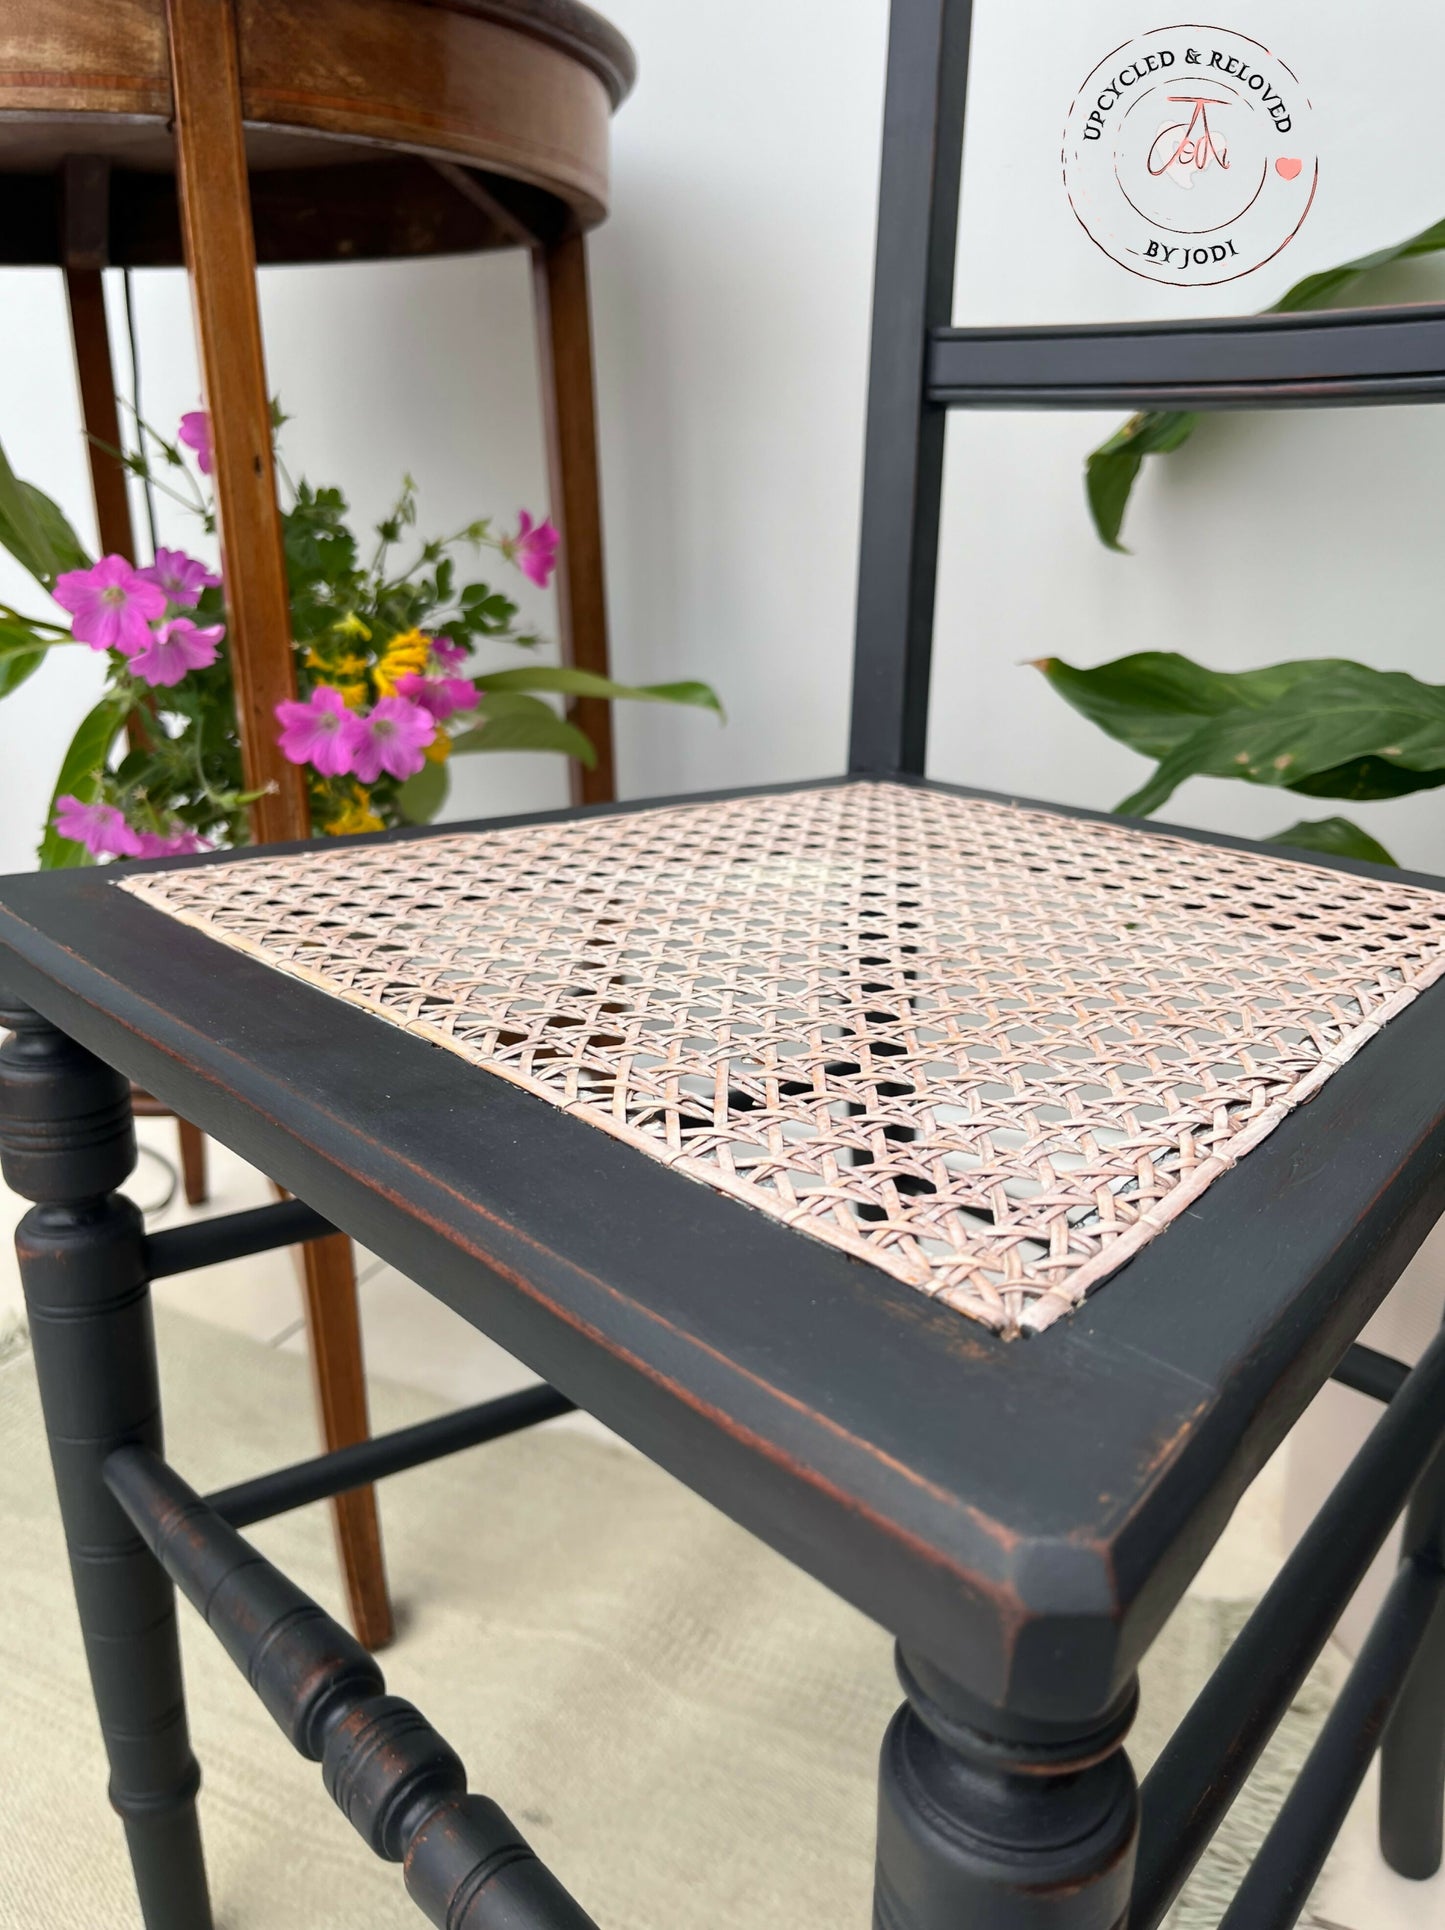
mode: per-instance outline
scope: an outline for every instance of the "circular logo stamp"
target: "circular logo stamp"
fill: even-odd
[[[1147,279],[1185,286],[1214,285],[1250,273],[1276,256],[1296,234],[1313,204],[1319,165],[1311,134],[1312,108],[1292,70],[1260,43],[1235,32],[1196,24],[1156,29],[1124,44],[1102,60],[1085,80],[1068,113],[1063,144],[1064,181],[1074,213],[1094,243],[1121,266]]]

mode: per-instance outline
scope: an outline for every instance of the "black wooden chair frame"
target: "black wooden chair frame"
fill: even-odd
[[[48,1432],[91,1672],[148,1930],[210,1930],[171,1586],[191,1599],[347,1816],[440,1930],[586,1930],[588,1919],[417,1711],[388,1694],[373,1658],[239,1537],[238,1527],[565,1412],[575,1400],[895,1632],[906,1699],[883,1744],[875,1916],[879,1930],[1155,1930],[1403,1509],[1407,1527],[1399,1576],[1297,1784],[1224,1920],[1224,1930],[1285,1930],[1296,1918],[1383,1734],[1386,1857],[1408,1876],[1438,1868],[1445,1775],[1445,1334],[1412,1369],[1352,1342],[1445,1206],[1444,991],[1422,997],[1210,1192],[1211,1200],[1042,1341],[1011,1347],[841,1255],[813,1245],[367,1015],[323,995],[177,927],[158,950],[156,913],[94,873],[7,880],[0,893],[8,1042],[0,1053],[4,1176],[33,1206],[17,1236]],[[1445,312],[1430,310],[1114,328],[956,330],[950,324],[969,29],[967,0],[895,0],[888,63],[850,774],[922,783],[945,416],[951,406],[1264,406],[1429,398],[1445,392]],[[320,1235],[335,1225],[367,1242],[547,1376],[536,1388],[199,1498],[163,1460],[149,1280]],[[1138,1793],[1122,1745],[1135,1704],[1135,1668],[1258,1467],[1330,1374],[1382,1403],[1377,1425]],[[130,1078],[278,1176],[295,1200],[148,1237],[119,1188],[134,1163]],[[552,1169],[569,1185],[539,1208],[535,1174]],[[1269,1267],[1233,1234],[1268,1228]]]

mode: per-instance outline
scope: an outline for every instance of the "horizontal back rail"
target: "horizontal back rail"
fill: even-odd
[[[1007,328],[935,328],[930,336],[926,393],[930,404],[943,407],[1130,408],[1220,409],[1431,401],[1445,397],[1445,306],[1166,322]]]

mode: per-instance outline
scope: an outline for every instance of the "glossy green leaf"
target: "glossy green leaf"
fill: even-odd
[[[577,696],[661,702],[704,707],[722,715],[722,707],[715,693],[705,682],[689,681],[631,687],[585,670],[567,666],[530,665],[480,675],[473,680],[481,691],[526,692],[542,690]]]
[[[68,569],[86,567],[90,559],[59,507],[33,485],[18,480],[0,448],[0,544],[48,589],[52,586],[57,575]]]
[[[1401,242],[1353,259],[1337,267],[1308,276],[1292,286],[1266,313],[1294,313],[1338,305],[1340,296],[1354,292],[1356,283],[1363,277],[1404,260],[1423,257],[1445,249],[1445,220],[1441,220]]]
[[[59,573],[74,569],[84,569],[90,565],[91,558],[72,527],[57,504],[32,484],[21,482],[19,486],[41,535],[48,558],[48,574],[41,575],[48,588]]]
[[[1438,786],[1442,778],[1433,771],[1406,769],[1377,756],[1364,756],[1297,780],[1287,788],[1305,797],[1334,798],[1356,802],[1390,799]]]
[[[1445,688],[1427,685],[1401,672],[1380,672],[1345,660],[1325,660],[1266,705],[1256,708],[1239,707],[1207,719],[1162,760],[1152,777],[1117,808],[1144,816],[1159,808],[1185,779],[1196,774],[1229,777],[1283,788],[1367,754],[1409,771],[1434,773],[1433,783],[1445,784]]]
[[[1039,659],[1035,665],[1064,699],[1111,736],[1146,755],[1160,759],[1176,749],[1208,718],[1239,707],[1258,707],[1268,703],[1330,660],[1304,660],[1241,673],[1216,672],[1173,652],[1139,652],[1090,669],[1080,669],[1056,658]]]
[[[1086,496],[1098,535],[1108,548],[1120,553],[1128,553],[1120,539],[1124,514],[1145,455],[1168,452],[1180,446],[1192,433],[1199,420],[1197,413],[1177,411],[1147,411],[1131,416],[1112,437],[1087,457],[1085,467]]]
[[[54,639],[38,635],[23,623],[0,618],[0,699],[20,686],[38,669]]]
[[[396,794],[398,807],[407,823],[422,824],[431,822],[445,803],[449,788],[449,777],[446,764],[428,762],[413,776],[400,785]]]
[[[574,757],[590,769],[596,765],[596,749],[584,732],[540,703],[536,711],[510,709],[486,717],[481,723],[453,739],[453,753],[463,754],[535,750],[558,752]]]
[[[1131,655],[1091,669],[1080,669],[1059,659],[1039,659],[1036,664],[1059,695],[1101,729],[1142,754],[1161,760],[1177,750],[1206,720],[1235,710],[1263,708],[1302,682],[1336,668],[1340,660],[1297,660],[1239,673],[1216,672],[1175,653],[1147,652]],[[1362,801],[1394,797],[1437,785],[1442,780],[1430,770],[1415,769],[1376,755],[1363,755],[1294,778],[1285,787],[1305,795]]]
[[[1173,411],[1148,411],[1135,415],[1086,459],[1086,496],[1099,537],[1112,551],[1125,551],[1119,538],[1126,506],[1145,455],[1175,450],[1192,434],[1200,419],[1199,414]],[[1404,260],[1426,256],[1445,249],[1445,221],[1440,221],[1401,242],[1312,275],[1293,285],[1266,313],[1293,313],[1339,305],[1344,296],[1353,294],[1360,279]]]
[[[83,847],[55,832],[53,821],[57,800],[63,795],[74,795],[89,803],[99,796],[107,757],[129,709],[128,701],[111,696],[102,699],[82,720],[65,755],[47,811],[45,829],[36,853],[42,869],[75,867],[89,862]]]
[[[1264,841],[1269,843],[1394,866],[1397,862],[1388,851],[1365,831],[1348,819],[1334,816],[1325,819],[1298,822]]]
[[[26,652],[13,652],[0,655],[0,699],[8,695],[21,686],[43,663],[46,653],[42,650],[33,650]]]

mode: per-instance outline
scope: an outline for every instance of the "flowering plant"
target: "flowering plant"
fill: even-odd
[[[487,581],[458,581],[457,555],[489,550],[543,588],[556,565],[557,531],[522,510],[515,528],[498,534],[484,518],[446,538],[423,541],[409,564],[395,569],[392,556],[416,522],[416,490],[408,478],[364,561],[340,490],[292,481],[277,457],[298,697],[277,707],[277,741],[286,758],[305,768],[313,825],[336,835],[430,821],[445,803],[451,755],[521,749],[558,751],[591,765],[596,755],[586,735],[547,702],[549,694],[643,699],[721,708],[708,686],[690,681],[633,688],[576,668],[536,663],[483,671],[472,660],[479,646],[503,643],[533,650],[539,639],[518,627],[518,605]],[[222,579],[201,559],[161,545],[143,568],[113,554],[92,562],[56,504],[13,474],[0,451],[0,541],[52,595],[70,622],[25,616],[0,604],[0,698],[17,687],[61,644],[85,645],[107,657],[105,693],[79,726],[63,761],[38,853],[44,867],[83,864],[96,858],[168,855],[247,842],[246,806],[257,796],[244,790]],[[215,531],[209,422],[200,410],[184,416],[174,443],[142,425],[140,450],[124,458],[128,468],[190,509],[208,534]]]

